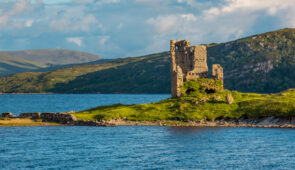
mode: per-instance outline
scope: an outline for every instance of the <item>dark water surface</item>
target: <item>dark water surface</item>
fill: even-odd
[[[60,126],[58,127],[0,127],[0,170],[5,169],[267,169],[295,169],[295,129],[251,128],[183,128],[161,127],[138,127],[134,126],[108,127],[72,127]],[[170,97],[170,95],[95,95],[0,95],[0,112],[12,112],[16,114],[23,112],[59,112],[73,110],[82,110],[100,105],[119,103],[131,104],[152,102]]]
[[[122,126],[120,127],[0,127],[0,169],[24,169],[28,168],[41,169],[267,169],[295,169],[295,131],[291,129],[242,128],[187,128]]]
[[[13,94],[11,95],[0,95],[0,113],[5,112],[11,112],[16,115],[20,113],[27,112],[58,112],[75,111],[79,111],[102,105],[107,105],[119,103],[126,104],[139,104],[159,101],[170,97],[170,95],[160,94],[149,95],[145,94],[134,95],[120,94],[33,94],[29,94],[17,95]]]

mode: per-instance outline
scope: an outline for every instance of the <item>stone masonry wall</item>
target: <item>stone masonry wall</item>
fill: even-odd
[[[21,114],[17,117],[22,118],[29,118],[30,117],[34,119],[40,119],[40,112],[35,112],[31,113],[19,113]]]
[[[59,113],[54,113],[46,112],[41,114],[41,119],[45,120],[46,121],[56,122],[61,123],[66,123],[64,124],[70,123],[77,120],[75,116],[71,114]]]
[[[170,40],[171,66],[171,87],[172,97],[177,97],[181,96],[181,92],[179,87],[181,87],[185,81],[195,80],[199,78],[208,78],[207,54],[206,46],[201,45],[197,46],[191,46],[189,41],[185,40]],[[223,83],[223,71],[222,67],[218,64],[214,64],[212,67],[212,74],[213,78],[219,80]]]
[[[218,64],[213,64],[212,67],[212,77],[217,80],[220,80],[223,85],[223,68]]]
[[[182,86],[184,81],[187,81],[192,80],[197,78],[201,78],[208,77],[207,55],[207,51],[205,46],[190,46],[190,42],[186,40],[171,40],[170,44],[171,62],[171,69],[172,87],[172,95],[173,97],[177,97],[181,95],[181,93],[179,87]]]

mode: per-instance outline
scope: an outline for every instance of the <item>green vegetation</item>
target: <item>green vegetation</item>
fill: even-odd
[[[33,122],[31,123],[0,123],[0,127],[3,126],[59,126],[63,124],[48,122]]]
[[[219,81],[215,81],[211,79],[200,79],[193,81],[185,82],[181,90],[183,95],[178,98],[171,98],[154,103],[131,105],[126,105],[118,104],[107,106],[102,106],[79,112],[74,114],[78,119],[89,120],[101,120],[120,119],[142,121],[169,120],[186,120],[206,119],[213,120],[220,117],[229,118],[239,118],[243,116],[250,117],[257,117],[276,116],[280,117],[295,116],[295,90],[291,89],[277,94],[265,95],[267,94],[242,93],[235,91],[223,90],[222,85]],[[234,99],[234,103],[228,105],[226,98],[230,94]]]
[[[99,64],[85,65],[80,65],[71,67],[48,72],[32,72],[16,74],[6,77],[0,77],[0,92],[7,93],[43,93],[47,92],[60,93],[125,93],[163,93],[163,87],[165,92],[170,91],[170,77],[167,81],[167,76],[170,71],[167,53],[161,53],[153,55],[133,58],[128,58],[113,60],[109,62],[103,62]]]
[[[43,71],[57,69],[61,66],[55,67],[55,65],[64,65],[90,62],[102,59],[98,56],[87,53],[74,51],[70,50],[52,49],[45,49],[43,50],[36,50],[14,51],[6,51],[0,52],[0,76],[1,76],[28,71],[34,71],[40,69],[45,70]]]
[[[0,92],[9,93],[29,93],[33,92],[37,93],[42,92],[65,93],[170,93],[170,61],[168,52],[139,57],[112,60],[104,63],[75,66],[68,68],[54,71],[38,73],[24,73],[13,75],[8,77],[0,78]],[[212,64],[220,64],[224,69],[224,88],[232,90],[237,90],[243,92],[276,93],[291,88],[295,87],[295,69],[295,38],[295,29],[284,29],[276,31],[253,36],[238,40],[219,44],[214,43],[207,45],[208,53],[208,65],[210,70]]]
[[[3,126],[55,126],[62,125],[61,123],[49,122],[43,122],[42,119],[36,119],[24,118],[18,119],[20,118],[0,118],[0,127]]]

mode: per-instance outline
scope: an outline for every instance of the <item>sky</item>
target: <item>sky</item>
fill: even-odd
[[[87,52],[99,55],[105,58],[116,58],[145,55],[169,50],[169,41],[173,39],[188,39],[193,45],[208,43],[220,43],[274,30],[285,28],[295,28],[295,0],[0,0],[0,50],[49,49],[69,49]]]

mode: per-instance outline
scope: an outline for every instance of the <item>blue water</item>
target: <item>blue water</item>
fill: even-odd
[[[0,113],[7,112],[11,112],[16,115],[20,113],[29,112],[58,112],[75,111],[79,111],[102,105],[107,105],[119,103],[126,104],[139,104],[159,101],[170,97],[170,95],[161,94],[159,95],[137,95],[115,94],[32,94],[17,95],[13,94],[11,95],[0,95]]]
[[[4,127],[0,128],[0,169],[24,169],[28,168],[41,169],[267,169],[295,169],[295,131],[291,129],[239,128],[183,128],[161,127],[126,127]]]
[[[60,126],[58,127],[0,127],[0,169],[123,169],[267,169],[295,169],[295,129],[253,128],[189,128],[124,126],[116,127],[74,127]],[[170,96],[168,95],[0,95],[0,113],[9,111],[14,113],[40,111],[60,112],[71,110],[81,110],[100,105],[119,103],[143,103],[161,100]]]

